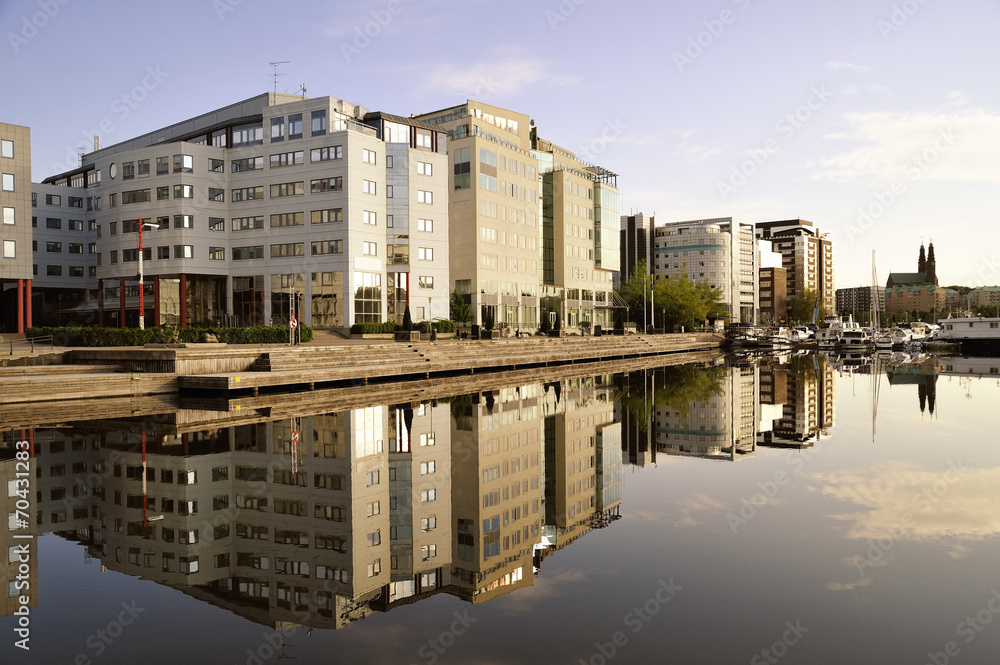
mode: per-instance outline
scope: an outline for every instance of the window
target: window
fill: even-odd
[[[144,189],[142,190],[135,190],[122,192],[122,205],[126,205],[140,203],[149,202],[151,199],[151,189]],[[180,186],[175,186],[175,196],[176,198],[177,188]]]
[[[270,185],[270,197],[275,198],[300,195],[304,194],[304,182],[302,181],[297,182],[274,184]]]
[[[311,244],[311,255],[341,254],[343,250],[343,240],[325,240],[323,241],[313,241]]]
[[[170,230],[170,216],[159,216],[157,219],[158,230]]]
[[[342,177],[337,177],[325,178],[311,181],[311,193],[315,194],[330,191],[338,191],[342,189]]]
[[[62,266],[58,265],[47,265],[47,270],[46,274],[49,276],[62,276]]]
[[[326,134],[327,122],[326,110],[318,110],[316,111],[312,111],[311,117],[312,123],[311,132],[313,136]]]
[[[376,152],[372,150],[368,149],[362,149],[362,161],[365,163],[376,164]]]
[[[419,446],[435,446],[435,435],[432,431],[431,433],[421,434],[419,438]]]
[[[68,230],[73,231],[83,231],[83,220],[69,220],[67,224]]]
[[[262,246],[236,247],[232,248],[232,260],[236,261],[241,260],[260,259],[264,257],[264,247]]]
[[[433,248],[418,248],[418,260],[433,261]]]
[[[298,256],[304,256],[304,247],[303,243],[287,243],[285,244],[272,244],[270,247],[270,258],[280,258]]]
[[[433,204],[433,193],[429,191],[418,190],[417,195],[417,203]]]
[[[225,249],[220,247],[209,247],[209,260],[225,260]]]
[[[216,218],[210,217],[208,221],[209,221],[209,230],[212,232],[225,232],[225,218]]]
[[[304,213],[300,212],[296,212],[294,213],[286,213],[272,214],[270,217],[270,225],[272,228],[279,227],[296,226],[304,224]]]
[[[302,133],[303,129],[302,124],[302,114],[289,115],[288,124],[288,139],[295,139],[302,138]]]
[[[61,206],[61,195],[46,194],[46,205],[51,206]]]
[[[231,190],[231,202],[237,202],[253,200],[260,200],[264,198],[263,191],[263,186],[257,186],[255,187],[251,187],[239,188]]]
[[[280,117],[271,118],[271,142],[284,141],[284,116]]]
[[[377,225],[377,213],[373,211],[363,211],[363,224],[372,225]]]
[[[417,166],[417,173],[420,175],[424,175],[431,176],[433,171],[431,163],[423,162],[418,161]]]
[[[185,259],[194,258],[194,245],[174,245],[174,259],[181,258]]]
[[[14,143],[10,140],[4,139],[0,141],[0,157],[14,159]]]
[[[421,232],[433,232],[433,220],[427,219],[417,219],[417,230]]]
[[[3,212],[2,223],[6,225],[15,225],[15,208],[11,207],[3,206]]]
[[[68,253],[73,254],[83,254],[83,243],[69,243],[68,248]]]
[[[51,253],[61,253],[62,249],[62,243],[54,241],[48,241],[46,244],[46,252]]]
[[[165,156],[163,157],[156,157],[156,171],[157,175],[160,175],[169,173],[169,158]]]
[[[173,156],[173,172],[177,173],[181,172],[186,173],[193,173],[193,159],[192,155],[178,154]]]
[[[303,158],[304,154],[301,150],[297,151],[275,154],[270,155],[270,168],[279,168],[283,167],[303,164]]]
[[[224,194],[225,190],[220,188],[208,187],[208,200],[214,202],[224,202],[225,200]]]
[[[419,276],[419,288],[425,288],[430,289],[434,288],[434,276]]]
[[[428,545],[423,545],[421,548],[421,553],[422,559],[426,560],[430,558],[436,557],[436,544],[430,544]]]
[[[62,220],[57,218],[46,218],[46,229],[62,229]]]
[[[375,195],[377,192],[377,186],[375,181],[364,179],[363,182],[363,193]]]
[[[118,193],[110,193],[109,196],[109,207],[113,208],[117,207],[118,201]]]
[[[377,243],[373,242],[365,241],[363,244],[363,254],[367,256],[377,256]]]
[[[422,462],[420,465],[420,475],[427,475],[435,473],[436,469],[436,461],[429,461],[427,462]]]
[[[232,218],[232,231],[241,231],[259,229],[264,229],[264,220],[263,216],[255,216],[251,217]]]
[[[379,558],[367,565],[367,577],[373,577],[381,573],[381,562]]]
[[[193,198],[193,191],[194,189],[192,185],[177,184],[173,186],[173,198]],[[123,193],[123,204],[128,202],[124,200],[125,196]]]
[[[170,259],[170,250],[169,246],[161,246],[157,248],[157,259],[160,260]]]
[[[223,173],[225,165],[225,160],[213,158],[209,158],[209,171],[212,172]]]
[[[317,210],[311,211],[311,224],[320,224],[343,221],[343,212],[341,208],[335,209]]]
[[[232,147],[252,145],[258,145],[263,143],[263,128],[261,124],[248,124],[240,125],[232,127]]]
[[[83,197],[75,197],[71,196],[67,198],[69,207],[83,209]]]
[[[371,486],[380,484],[380,470],[374,470],[367,473],[366,476],[366,486]]]
[[[122,162],[122,179],[134,179],[135,175],[135,166],[134,162]]]
[[[11,259],[16,258],[15,241],[11,240],[3,240],[3,258],[9,258]]]
[[[421,490],[421,502],[431,502],[436,500],[436,489],[430,489],[426,490]]]
[[[342,146],[330,146],[332,147],[317,148],[311,149],[311,162],[317,162],[342,159]]]
[[[170,190],[170,186],[160,186],[156,188],[156,200],[160,201],[163,200],[169,200]]]
[[[421,518],[421,531],[425,532],[430,531],[436,529],[437,523],[436,517],[430,517],[426,518]]]
[[[253,157],[235,160],[232,160],[231,165],[232,173],[244,172],[254,170],[259,170],[263,168],[263,156],[256,156],[258,157]]]
[[[471,185],[471,148],[459,148],[454,151],[454,189],[458,190],[465,189],[469,189]]]
[[[377,501],[367,503],[367,517],[375,516],[380,514],[380,503],[381,502]]]
[[[194,228],[194,217],[191,215],[173,215],[173,228],[177,229],[180,228]]]

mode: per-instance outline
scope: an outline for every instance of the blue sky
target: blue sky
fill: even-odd
[[[654,213],[659,223],[724,215],[766,220],[800,217],[811,220],[834,239],[838,288],[870,283],[872,250],[876,251],[879,282],[891,271],[914,271],[919,242],[934,240],[942,284],[1000,284],[1000,231],[993,209],[1000,200],[1000,105],[999,0],[842,0],[836,3],[752,0],[638,2],[594,0],[382,0],[351,2],[232,0],[174,0],[170,3],[64,0],[0,0],[1,121],[32,126],[33,180],[75,165],[76,148],[100,132],[105,146],[272,89],[270,61],[284,61],[278,91],[296,92],[304,82],[309,96],[333,95],[379,110],[405,115],[443,108],[472,98],[531,114],[543,136],[619,174],[624,209]]]

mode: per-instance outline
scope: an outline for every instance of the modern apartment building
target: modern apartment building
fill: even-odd
[[[617,175],[600,167],[584,163],[571,153],[539,137],[538,131],[525,114],[470,100],[466,103],[414,117],[448,133],[450,196],[450,269],[455,288],[469,299],[475,323],[534,328],[545,318],[572,326],[585,322],[608,325],[614,274],[619,267]]]
[[[727,217],[671,223],[655,228],[653,273],[670,278],[685,273],[692,281],[705,282],[722,292],[722,301],[731,322],[758,323],[760,251],[754,237],[754,223],[748,221]]]
[[[293,314],[306,324],[339,329],[363,321],[401,320],[408,303],[415,320],[447,317],[449,296],[447,150],[445,134],[413,119],[372,112],[334,97],[307,98],[270,92],[84,155],[80,168],[48,178],[36,187],[38,247],[34,262],[44,285],[45,314],[51,323],[73,320],[116,326],[137,324],[139,237],[142,224],[146,321],[186,326],[197,322],[255,324],[286,320]]]
[[[31,214],[31,191],[30,128],[22,126],[0,123],[0,208],[2,215],[0,222],[0,332],[21,332],[32,323],[31,293],[33,280],[31,247],[32,231],[29,221]]]
[[[968,303],[969,307],[1000,307],[1000,286],[983,286],[972,289],[968,295]]]
[[[621,282],[626,281],[632,276],[636,264],[640,261],[646,261],[647,270],[651,270],[652,261],[653,231],[655,224],[655,218],[641,213],[631,215],[621,215],[620,222],[620,270],[616,277],[615,288],[619,286]]]
[[[790,308],[797,295],[807,289],[815,291],[819,294],[820,304],[828,314],[834,314],[836,310],[834,278],[833,246],[826,234],[821,234],[811,221],[798,219],[756,223],[756,233],[759,240],[772,242],[773,250],[782,254],[782,267],[786,269],[788,307]]]
[[[871,286],[862,286],[839,289],[836,290],[836,311],[842,314],[849,312],[853,313],[855,320],[868,322],[867,313],[871,311],[873,303],[878,312],[885,312],[885,291],[879,287]]]
[[[787,299],[787,270],[782,267],[761,267],[759,273],[759,294],[760,316],[761,321],[780,324],[787,321],[788,304]]]

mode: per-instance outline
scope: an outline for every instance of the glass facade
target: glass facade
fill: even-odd
[[[329,271],[327,272],[313,272],[311,276],[311,304],[312,326],[321,328],[344,327],[344,309],[342,300],[344,292],[343,277],[343,271]]]

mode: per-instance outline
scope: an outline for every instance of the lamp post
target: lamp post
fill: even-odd
[[[139,329],[143,330],[145,326],[144,323],[144,291],[143,254],[143,227],[147,225],[152,228],[158,228],[157,224],[146,222],[144,223],[141,217],[138,222],[138,273],[140,290],[139,291]]]

